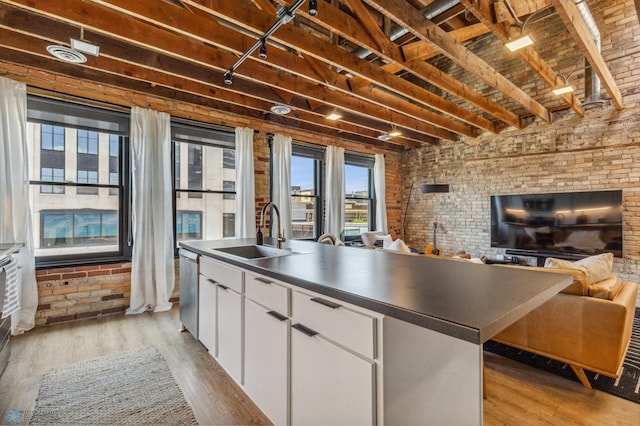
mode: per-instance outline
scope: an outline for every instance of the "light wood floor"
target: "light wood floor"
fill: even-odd
[[[91,359],[99,356],[126,351],[148,345],[155,345],[165,358],[199,423],[203,425],[248,425],[269,423],[264,416],[206,352],[188,333],[179,333],[178,309],[165,313],[128,316],[119,315],[40,328],[13,339],[10,364],[0,380],[0,418],[3,422],[7,410],[20,410],[26,418],[33,409],[42,375],[51,368]],[[579,424],[600,425],[640,425],[640,405],[598,391],[585,389],[580,384],[486,353],[486,367],[488,398],[484,402],[484,419],[486,425],[575,425]]]

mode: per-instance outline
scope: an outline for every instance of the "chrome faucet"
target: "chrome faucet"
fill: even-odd
[[[277,239],[277,248],[282,249],[282,243],[286,241],[282,231],[280,213],[278,208],[276,204],[270,201],[264,205],[261,211],[260,218],[260,230],[264,225],[264,216],[267,209],[270,205],[274,210],[277,216],[277,232],[278,230]],[[261,241],[258,241],[258,244],[261,245]]]

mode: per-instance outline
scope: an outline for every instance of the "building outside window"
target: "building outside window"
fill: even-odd
[[[346,241],[359,238],[362,233],[375,229],[375,206],[373,186],[373,169],[374,161],[372,158],[362,157],[346,154],[345,157],[345,227],[342,238]]]
[[[172,125],[174,192],[175,197],[176,251],[179,241],[193,239],[211,239],[230,238],[235,236],[235,184],[236,180],[235,159],[235,134],[227,129],[211,128],[202,123],[174,121]]]
[[[322,228],[321,221],[322,217],[320,195],[320,191],[323,156],[323,150],[294,145],[292,147],[291,174],[292,238],[297,239],[317,239]]]
[[[28,96],[27,109],[27,139],[31,166],[32,212],[34,227],[34,247],[37,266],[125,259],[130,257],[130,250],[126,243],[125,232],[128,228],[126,211],[129,191],[122,178],[128,156],[125,160],[120,153],[128,153],[129,118],[127,114],[54,100]],[[47,182],[57,182],[61,185],[51,185]]]

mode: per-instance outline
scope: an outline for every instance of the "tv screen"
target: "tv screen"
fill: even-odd
[[[622,190],[605,191],[509,195],[499,195],[491,196],[491,246],[495,247],[538,252],[552,255],[556,253],[566,255],[590,255],[607,252],[611,252],[617,257],[622,257]]]

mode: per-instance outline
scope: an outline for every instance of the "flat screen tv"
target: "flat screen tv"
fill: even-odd
[[[617,257],[622,257],[622,190],[604,191],[511,195],[499,195],[491,196],[491,246],[552,256],[556,254],[567,255],[590,255],[607,252],[611,252]]]

